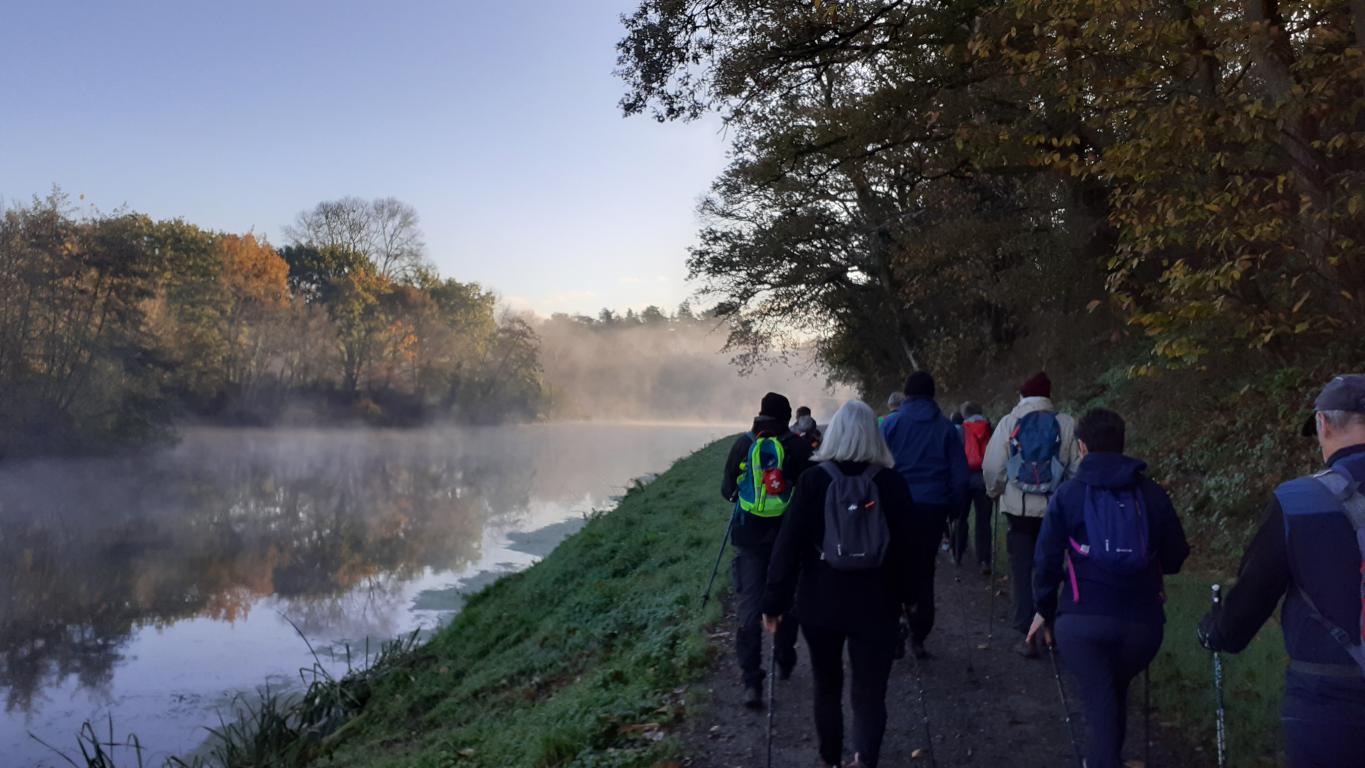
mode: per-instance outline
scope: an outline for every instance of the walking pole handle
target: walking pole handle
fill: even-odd
[[[1215,689],[1217,753],[1217,765],[1221,768],[1226,767],[1226,731],[1225,714],[1223,698],[1223,668],[1221,654],[1217,651],[1213,651],[1213,665]],[[1221,585],[1213,584],[1211,588],[1211,601],[1215,611],[1221,606]]]

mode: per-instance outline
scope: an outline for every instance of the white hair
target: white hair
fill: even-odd
[[[1333,410],[1319,411],[1324,421],[1334,430],[1339,431],[1354,426],[1365,425],[1365,414],[1351,411]]]
[[[907,398],[903,391],[895,391],[888,396],[887,403],[887,408],[894,410],[898,409],[903,404]]]
[[[820,447],[813,458],[818,461],[836,461],[865,462],[890,468],[894,466],[894,458],[878,426],[876,415],[868,405],[859,400],[851,400],[842,405],[832,419]]]

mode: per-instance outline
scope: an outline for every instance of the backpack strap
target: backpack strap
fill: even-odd
[[[1326,489],[1341,505],[1343,512],[1354,529],[1361,558],[1362,574],[1360,589],[1362,608],[1359,633],[1353,642],[1349,632],[1338,626],[1324,615],[1308,593],[1296,583],[1296,588],[1312,619],[1324,627],[1329,634],[1358,665],[1358,676],[1365,675],[1365,497],[1360,493],[1359,485],[1351,476],[1335,468],[1315,475],[1313,479]]]

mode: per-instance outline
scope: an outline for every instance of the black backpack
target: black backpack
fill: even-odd
[[[883,564],[889,545],[890,534],[878,489],[873,479],[881,468],[875,464],[859,475],[847,476],[832,462],[825,462],[820,465],[833,478],[826,493],[824,515],[825,525],[820,558],[833,569],[848,571],[875,569]]]

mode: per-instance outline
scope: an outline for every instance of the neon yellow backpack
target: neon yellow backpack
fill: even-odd
[[[738,506],[745,512],[763,518],[775,518],[783,515],[791,502],[794,490],[793,486],[784,475],[785,449],[777,438],[750,434],[752,442],[747,459],[740,463],[740,474],[737,480],[739,491]]]

